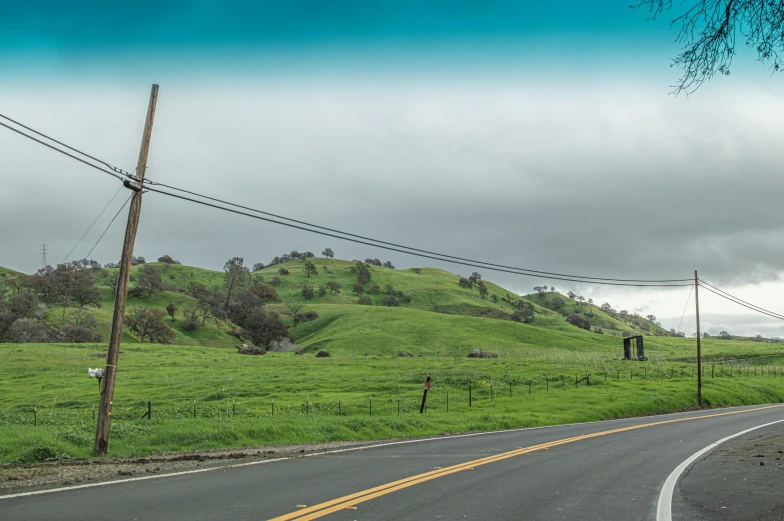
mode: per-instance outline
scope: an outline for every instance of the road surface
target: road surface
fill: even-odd
[[[678,466],[697,452],[726,437],[767,424],[753,433],[784,432],[784,405],[771,405],[693,412],[642,418],[396,442],[375,447],[170,476],[131,480],[102,486],[91,485],[37,494],[0,497],[0,519],[5,521],[66,520],[167,520],[264,519],[295,520],[318,519],[341,520],[511,519],[650,520],[663,519],[660,497],[664,484]],[[677,496],[680,489],[675,476],[672,520],[689,518]],[[721,477],[713,470],[707,479]]]

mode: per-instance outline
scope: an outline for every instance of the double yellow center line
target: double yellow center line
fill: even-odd
[[[757,408],[661,421],[636,425],[572,437],[532,446],[521,448],[491,456],[423,473],[348,495],[274,518],[270,521],[287,521],[291,520],[304,521],[316,519],[381,496],[386,495],[422,483],[452,474],[466,470],[472,470],[476,467],[521,455],[587,439],[623,432],[661,425],[758,411],[775,408],[784,407],[784,405],[773,405]]]

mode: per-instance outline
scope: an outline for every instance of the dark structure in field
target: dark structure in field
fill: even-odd
[[[635,359],[639,361],[644,361],[648,359],[644,355],[643,335],[640,335],[624,338],[624,360],[630,360]],[[631,357],[631,341],[636,339],[636,357],[634,358]]]

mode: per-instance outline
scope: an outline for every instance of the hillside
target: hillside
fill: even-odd
[[[351,291],[357,280],[353,262],[334,259],[316,258],[310,259],[316,266],[319,273],[308,276],[304,269],[305,260],[294,260],[252,273],[254,281],[274,285],[282,301],[267,307],[282,314],[296,344],[308,351],[322,349],[348,354],[375,354],[394,355],[403,349],[415,355],[463,355],[475,347],[510,355],[525,347],[546,346],[556,349],[581,350],[598,347],[609,348],[618,343],[610,337],[625,332],[640,333],[595,306],[581,305],[559,293],[519,296],[489,281],[484,282],[489,291],[483,299],[477,286],[469,288],[458,285],[458,275],[440,269],[426,268],[400,270],[370,266],[371,283],[366,286],[379,285],[379,292],[362,294],[371,299],[372,305],[358,305],[358,295]],[[225,273],[176,264],[150,263],[161,270],[163,282],[170,288],[151,299],[129,296],[128,307],[141,306],[163,309],[171,302],[178,308],[175,320],[166,319],[176,335],[172,344],[231,348],[238,341],[226,333],[230,324],[218,325],[210,319],[194,333],[183,330],[182,310],[196,307],[197,301],[183,292],[191,282],[198,282],[210,287],[221,286]],[[112,279],[118,270],[100,268],[91,270],[102,295],[102,308],[89,310],[97,318],[103,339],[108,338],[113,307]],[[284,313],[285,303],[302,302],[305,311],[316,311],[320,318],[294,326],[292,319]],[[513,303],[523,297],[534,305],[534,323],[528,324],[512,322]],[[565,318],[572,313],[583,313],[606,334],[598,334],[571,325]],[[412,299],[396,308],[383,306],[388,284]],[[46,320],[54,325],[62,323],[62,308],[52,304]],[[318,288],[333,280],[342,286],[339,292],[319,295]],[[302,296],[303,284],[314,287],[315,294],[309,301]],[[142,266],[133,266],[131,274],[132,288]],[[132,342],[137,340],[125,329],[123,341]],[[565,301],[561,309],[555,309],[553,303],[557,297]],[[655,325],[648,323],[652,333],[658,329]],[[280,274],[281,267],[289,271],[287,275]]]

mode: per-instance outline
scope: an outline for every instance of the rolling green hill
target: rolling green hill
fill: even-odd
[[[624,332],[648,334],[664,330],[637,316],[638,323],[645,323],[649,331],[640,331],[594,305],[582,304],[557,293],[526,295],[521,297],[487,280],[488,295],[483,299],[477,286],[466,288],[458,284],[458,275],[440,269],[426,268],[400,270],[371,266],[371,283],[381,289],[376,294],[363,293],[373,301],[371,306],[358,304],[358,295],[351,291],[358,278],[352,270],[354,263],[337,259],[313,258],[319,274],[307,276],[304,269],[305,260],[296,260],[263,269],[252,274],[255,281],[273,284],[280,278],[276,288],[283,302],[268,307],[281,313],[291,327],[294,322],[283,313],[287,302],[302,302],[307,310],[317,311],[319,318],[290,328],[290,333],[297,345],[309,351],[323,348],[345,354],[396,354],[402,350],[418,355],[456,356],[478,348],[510,355],[525,347],[550,346],[555,349],[582,350],[616,345],[618,341],[607,337],[620,335]],[[168,322],[176,334],[173,344],[218,347],[231,347],[238,342],[227,334],[228,326],[209,321],[195,332],[187,332],[182,327],[182,309],[196,307],[196,300],[183,293],[190,282],[198,282],[211,287],[221,285],[225,275],[221,272],[175,264],[151,263],[161,269],[163,282],[171,288],[150,299],[129,296],[128,307],[143,306],[164,309],[169,302],[178,307],[176,319]],[[102,292],[102,308],[88,308],[98,321],[104,339],[108,338],[114,298],[110,283],[117,269],[94,269],[93,275]],[[532,325],[513,322],[510,317],[515,308],[511,302],[523,297],[534,305],[535,317]],[[411,301],[393,309],[382,304],[387,284],[411,297]],[[581,313],[589,317],[595,326],[603,329],[604,335],[581,329],[568,323],[565,317],[572,313]],[[343,285],[339,293],[319,295],[317,289],[330,281],[335,281]],[[62,323],[62,308],[53,305],[46,320],[54,324]],[[307,301],[302,295],[303,284],[311,285],[317,293]],[[134,266],[131,273],[132,287],[141,267]],[[123,341],[132,342],[136,340],[126,329]],[[565,302],[557,310],[554,304],[557,298]],[[279,268],[287,268],[289,275],[280,275]],[[0,276],[12,270],[0,269]]]

